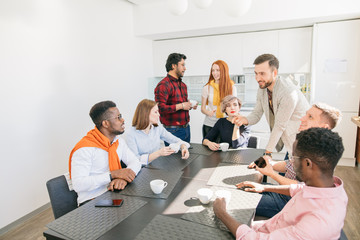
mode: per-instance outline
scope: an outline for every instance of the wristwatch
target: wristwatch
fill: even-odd
[[[266,155],[272,157],[272,156],[270,152],[266,152],[262,155]]]

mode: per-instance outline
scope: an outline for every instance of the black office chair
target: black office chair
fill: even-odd
[[[70,191],[65,177],[66,176],[62,175],[60,176],[52,179],[48,181],[47,182],[46,184],[48,191],[53,212],[55,219],[56,219],[69,212],[77,208],[77,194],[74,190]]]
[[[257,137],[253,136],[252,135],[249,139],[248,144],[248,148],[257,148]]]
[[[339,240],[348,240],[348,239],[344,231],[343,230],[342,228],[341,233]]]

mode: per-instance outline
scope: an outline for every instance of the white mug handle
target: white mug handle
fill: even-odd
[[[168,184],[165,180],[164,183],[164,189]]]

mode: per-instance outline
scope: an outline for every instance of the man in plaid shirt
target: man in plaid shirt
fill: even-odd
[[[158,104],[160,115],[160,120],[166,130],[183,140],[183,141],[190,142],[190,131],[189,120],[190,122],[189,110],[198,108],[196,104],[193,108],[188,99],[187,87],[185,83],[182,82],[182,78],[186,69],[185,65],[186,55],[178,53],[173,53],[168,56],[166,66],[167,76],[158,83],[154,91],[155,96],[155,100]],[[168,145],[165,141],[165,145],[168,146]]]
[[[301,123],[299,129],[301,131],[316,127],[332,129],[340,122],[342,116],[339,110],[324,103],[317,103],[312,106],[301,119]],[[269,176],[279,183],[281,185],[297,184],[296,175],[293,165],[292,159],[283,161],[272,161],[271,156],[264,156],[268,165],[263,168],[255,168],[264,175]],[[264,192],[256,210],[256,215],[268,217],[272,217],[282,210],[282,209],[291,198],[288,196],[271,192]],[[250,163],[249,168],[255,167],[255,163]],[[278,172],[285,173],[285,176],[278,174]]]

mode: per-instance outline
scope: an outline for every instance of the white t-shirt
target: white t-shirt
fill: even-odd
[[[212,86],[208,85],[207,85],[203,87],[202,92],[202,98],[204,98],[208,99],[208,105],[205,107],[209,110],[212,111],[217,109],[217,106],[214,106],[213,103],[214,89]],[[211,117],[210,117],[206,115],[204,121],[204,125],[212,127],[214,126],[218,119],[217,117],[216,119],[216,113],[213,113],[215,114]],[[237,91],[235,85],[233,85],[233,91],[232,95],[235,96],[237,96]],[[206,103],[207,102],[203,103],[206,104]]]

